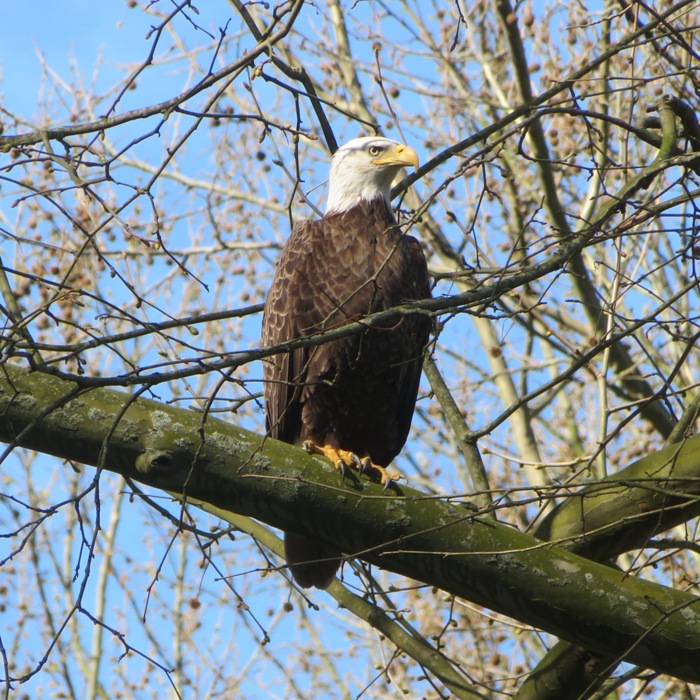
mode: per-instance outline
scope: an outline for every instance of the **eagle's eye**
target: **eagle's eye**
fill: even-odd
[[[377,156],[382,152],[383,148],[375,145],[376,146],[370,146],[368,150],[371,156]]]

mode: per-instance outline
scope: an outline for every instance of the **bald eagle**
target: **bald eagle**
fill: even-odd
[[[326,212],[320,220],[297,222],[282,252],[264,308],[262,341],[268,346],[337,327],[409,301],[431,297],[426,259],[417,240],[402,233],[392,212],[389,194],[392,182],[402,166],[419,165],[415,150],[386,138],[366,137],[352,140],[338,149],[332,159]],[[272,356],[264,364],[264,394],[268,435],[292,444],[302,444],[310,451],[328,456],[340,470],[353,465],[363,471],[378,473],[384,485],[399,475],[385,470],[402,448],[408,436],[418,390],[423,353],[432,327],[429,317],[414,314],[329,343]],[[341,554],[336,548],[289,531],[285,535],[285,556],[294,578],[300,586],[325,588],[335,576]]]

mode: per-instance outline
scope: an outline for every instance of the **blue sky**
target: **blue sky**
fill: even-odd
[[[3,0],[3,22],[7,29],[0,44],[0,107],[25,116],[35,114],[37,103],[48,90],[55,90],[65,102],[66,109],[47,116],[53,124],[61,123],[69,114],[70,92],[56,87],[57,82],[71,83],[78,75],[83,82],[93,80],[94,67],[99,63],[98,90],[107,90],[148,54],[152,41],[147,36],[153,20],[140,9],[131,9],[121,0],[49,0],[30,2],[23,0]],[[188,582],[190,595],[201,595],[205,601],[203,616],[204,635],[214,629],[224,637],[227,630],[235,630],[235,658],[222,658],[221,663],[230,662],[241,668],[259,652],[258,637],[241,623],[242,617],[230,605],[232,599],[211,569],[200,579],[196,561],[198,554],[196,545],[181,554],[188,558],[193,574]],[[159,67],[142,78],[141,89],[125,95],[117,111],[144,106],[176,94],[187,85],[186,65],[176,63]],[[215,36],[231,15],[231,6],[224,0],[205,0],[208,9],[200,16],[192,16],[195,22],[212,22],[203,28]],[[37,460],[33,476],[40,485],[52,479],[58,493],[69,470],[57,460]],[[131,548],[127,551],[136,558],[147,556],[141,542],[144,536],[140,528],[144,519],[126,517],[120,527]],[[269,577],[260,581],[255,613],[280,605],[280,590]],[[197,223],[192,216],[173,226],[173,247],[190,243],[190,229],[205,225],[204,206],[200,201]],[[185,156],[196,173],[196,158],[211,159],[209,133],[204,128],[195,135]],[[165,526],[153,514],[148,536],[157,543],[148,552],[166,552],[173,531],[170,525]],[[162,138],[152,139],[134,148],[133,152],[157,165],[169,138],[166,133]],[[453,344],[455,348],[473,347],[473,329],[466,316],[448,327],[457,339]],[[275,644],[281,639],[292,648],[297,640],[296,618],[289,616],[275,626]],[[246,540],[240,539],[219,551],[227,573],[242,574],[235,566],[235,555]],[[174,555],[167,563],[158,587],[159,594],[167,602],[176,559]],[[247,347],[258,343],[259,317],[248,320],[250,330],[243,333],[241,343]],[[264,218],[260,222],[261,237],[283,239],[287,226],[272,231]],[[480,396],[469,396],[470,421],[483,403],[490,403],[486,391]],[[518,336],[518,330],[508,318],[496,324],[503,338]],[[326,174],[308,168],[304,175],[308,186],[320,183]],[[129,624],[129,641],[134,644],[148,644],[136,625]],[[118,587],[114,589],[114,610],[107,613],[113,622],[122,613]],[[436,69],[432,61],[421,62],[413,56],[417,71],[427,75]],[[251,673],[252,685],[270,669],[259,660]],[[151,580],[148,573],[134,571],[135,586],[147,586]],[[46,83],[40,53],[58,77]],[[358,13],[369,12],[370,3],[349,3]],[[324,610],[331,620],[325,631],[333,639],[336,617]],[[261,80],[255,85],[259,95],[267,96],[267,86]],[[285,681],[281,678],[275,680],[280,698],[284,696]],[[173,5],[165,0],[159,0],[158,9],[167,11]],[[415,104],[402,96],[401,109],[406,110]],[[108,481],[103,493],[106,504],[113,481]],[[7,197],[0,200],[0,213],[11,204]],[[329,601],[325,593],[313,593],[314,600]],[[220,302],[211,295],[205,299],[213,308]],[[41,644],[31,639],[26,646],[34,644],[36,653],[42,651]],[[12,627],[9,613],[2,622],[6,629]],[[482,181],[477,177],[468,186],[482,187]],[[358,676],[367,671],[358,667],[349,669]],[[126,570],[137,565],[119,560]],[[274,135],[279,144],[288,145],[282,136]],[[262,424],[262,411],[257,411],[258,429]],[[314,21],[313,6],[304,10]],[[233,139],[238,132],[236,125],[230,127]],[[323,201],[323,187],[314,196]],[[140,671],[138,661],[132,657],[129,661]],[[429,156],[417,145],[422,160]],[[426,183],[418,183],[417,190],[428,189]],[[357,683],[358,688],[369,681],[368,676]],[[342,118],[336,116],[338,129],[342,130]],[[85,636],[90,635],[90,624],[85,624]],[[475,350],[474,363],[483,360]],[[125,243],[118,236],[114,248]],[[61,524],[51,522],[60,535]],[[364,60],[371,65],[372,57],[369,52]],[[451,369],[449,357],[442,368]],[[338,624],[338,637],[346,631]],[[174,196],[182,195],[183,190],[174,189]],[[110,136],[121,139],[116,129]],[[445,166],[445,173],[455,165],[450,163]],[[271,176],[270,183],[275,184],[280,181]],[[209,55],[206,51],[201,59],[206,61]],[[187,283],[180,277],[175,284]],[[234,585],[242,579],[231,578]],[[482,414],[474,420],[486,420]],[[252,573],[245,577],[250,579],[258,574]],[[458,215],[472,216],[458,210]],[[432,174],[436,181],[441,174]],[[262,678],[261,683],[274,681]],[[358,128],[354,123],[348,130]]]
[[[128,67],[144,59],[152,43],[149,33],[156,21],[139,8],[130,8],[122,0],[42,0],[34,2],[7,0],[3,3],[3,24],[12,30],[5,32],[0,47],[1,92],[4,106],[25,114],[33,112],[38,99],[44,89],[42,59],[50,66],[62,80],[69,82],[78,72],[87,83],[95,78],[89,67],[100,64],[97,85],[106,88],[111,87]],[[215,35],[231,16],[230,7],[224,0],[207,0],[206,18],[202,18],[202,28]],[[153,92],[162,92],[162,99],[173,95],[168,86],[155,81],[152,86]],[[159,2],[156,8],[163,12],[170,12],[173,6],[171,2]],[[220,24],[205,24],[212,16],[221,18]],[[144,105],[128,104],[127,93],[125,109]],[[199,21],[200,17],[190,12],[193,21]]]
[[[126,3],[81,1],[77,0],[28,2],[20,0],[7,0],[3,4],[4,26],[12,30],[5,32],[0,47],[0,63],[2,67],[2,89],[7,107],[27,113],[35,104],[42,85],[42,71],[40,53],[63,78],[69,79],[72,55],[82,68],[93,65],[101,58],[109,65],[117,65],[124,60],[123,45],[143,41],[147,29],[144,13],[127,10]],[[114,41],[115,31],[120,38],[119,42]]]

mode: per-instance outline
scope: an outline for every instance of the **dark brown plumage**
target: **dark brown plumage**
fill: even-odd
[[[408,436],[419,384],[422,358],[432,324],[426,316],[405,316],[387,326],[377,327],[314,347],[273,356],[264,363],[264,389],[268,433],[273,437],[295,445],[306,441],[350,451],[362,458],[369,457],[376,466],[385,467],[398,455]],[[282,253],[266,303],[263,322],[263,341],[267,346],[340,326],[406,301],[427,298],[430,290],[426,261],[419,242],[401,233],[383,191],[371,200],[361,200],[344,210],[326,215],[320,220],[297,223]],[[302,586],[326,587],[339,567],[339,550],[295,533],[286,533],[285,542],[287,560],[297,582]]]

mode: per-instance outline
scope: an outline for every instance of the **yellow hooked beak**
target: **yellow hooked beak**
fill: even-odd
[[[412,166],[415,168],[419,168],[419,162],[417,154],[414,149],[405,145],[399,144],[387,150],[374,160],[372,161],[374,165]]]

